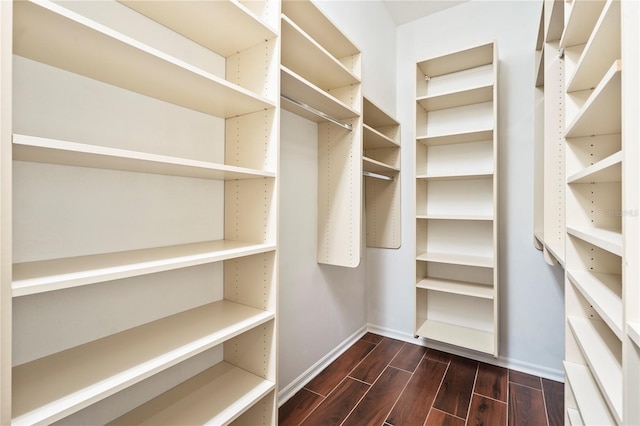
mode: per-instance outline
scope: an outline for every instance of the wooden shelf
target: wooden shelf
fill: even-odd
[[[18,55],[148,96],[211,115],[227,118],[275,107],[275,103],[265,98],[128,37],[71,11],[55,3],[45,0],[37,4],[27,1],[15,3],[14,12],[14,52]],[[76,41],[83,40],[83,44]]]
[[[464,255],[449,253],[432,253],[426,252],[419,254],[416,258],[417,261],[433,262],[437,263],[454,264],[489,268],[493,268],[494,264],[494,260],[490,257],[480,256]]]
[[[228,301],[218,301],[70,349],[13,368],[13,424],[50,423],[90,405],[140,381],[274,318],[274,314]]]
[[[564,246],[559,242],[546,240],[545,242],[545,246],[548,254],[563,268],[565,267],[565,253]]]
[[[606,73],[604,77],[593,92],[589,97],[582,108],[573,120],[567,127],[566,138],[621,133],[621,60],[616,60]]]
[[[295,0],[284,0],[282,3],[282,12],[290,20],[297,23],[301,29],[322,46],[324,46],[334,57],[338,59],[353,55],[359,55],[360,51],[336,26],[333,22],[322,13],[312,2]]]
[[[621,293],[622,289],[622,277],[618,274],[597,273],[585,271],[571,270],[567,270],[567,276],[574,285],[594,308],[620,340],[623,338],[622,299]]]
[[[623,384],[621,362],[622,357],[621,350],[621,343],[604,322],[568,316],[567,320],[570,328],[580,348],[607,403],[616,419],[618,424],[622,424],[622,402]]]
[[[418,67],[425,76],[434,77],[466,70],[484,65],[492,64],[494,60],[494,47],[493,43],[488,43],[448,54],[434,58],[429,59],[418,62]]]
[[[471,179],[478,179],[489,178],[493,177],[493,173],[485,173],[487,172],[475,173],[464,172],[459,174],[437,175],[420,175],[416,176],[416,179],[433,180],[448,180]]]
[[[360,114],[327,92],[321,89],[286,67],[281,65],[281,90],[282,94],[314,108],[337,119],[344,119],[358,116]],[[282,108],[313,121],[318,122],[323,122],[327,120],[316,114],[313,114],[306,110],[290,102],[283,101],[281,104]]]
[[[429,118],[426,123],[426,129],[424,138],[433,139],[437,138],[442,139],[472,133],[476,134],[492,130],[495,123],[493,101],[485,102],[428,112]]]
[[[445,109],[486,102],[493,100],[493,84],[479,87],[470,88],[470,89],[431,96],[426,96],[417,98],[417,102],[428,112]]]
[[[564,362],[567,381],[573,393],[580,412],[579,416],[581,416],[586,425],[614,425],[616,422],[611,414],[607,405],[603,399],[597,384],[594,380],[588,368],[585,366],[569,362]]]
[[[562,0],[551,1],[548,10],[546,7],[544,12],[547,16],[545,21],[544,38],[545,42],[552,42],[560,39],[563,31],[564,15],[564,6]]]
[[[627,325],[627,333],[628,335],[637,347],[640,348],[640,324],[636,323],[628,322]]]
[[[146,403],[112,422],[110,426],[146,425],[169,426],[181,424],[190,424],[195,425],[214,424],[218,425],[229,424],[245,411],[271,391],[275,390],[275,384],[271,382],[225,362],[222,362]]]
[[[489,285],[480,284],[469,282],[435,278],[425,278],[417,283],[416,287],[428,290],[468,296],[486,299],[494,299],[494,289]]]
[[[365,123],[363,125],[363,141],[365,150],[370,149],[398,148],[399,144],[395,141],[371,127]]]
[[[221,180],[233,180],[275,177],[274,173],[264,171],[179,158],[120,149],[14,134],[13,139],[13,160],[83,167],[128,171],[132,172],[149,173],[177,176]]]
[[[595,87],[606,72],[611,63],[617,60],[621,57],[620,15],[620,2],[617,0],[608,0],[599,18],[576,66],[574,73],[567,82],[567,92],[589,89]]]
[[[569,16],[565,18],[566,22],[560,43],[560,47],[564,48],[585,43],[587,42],[601,14],[605,2],[601,0],[595,1],[572,1]]]
[[[372,129],[384,127],[397,126],[401,124],[396,120],[389,114],[384,111],[367,98],[365,97],[363,100],[363,116],[366,120],[364,124]]]
[[[417,141],[427,146],[432,146],[463,143],[485,140],[493,139],[493,129],[485,129],[476,131],[459,133],[453,133],[446,135],[436,136],[422,135],[418,135]]]
[[[581,239],[586,242],[601,248],[619,256],[622,256],[622,250],[623,244],[621,230],[617,229],[609,229],[584,226],[571,226],[567,225],[567,233]]]
[[[282,53],[282,65],[300,75],[313,84],[324,90],[328,90],[360,83],[359,78],[349,70],[321,45],[304,32],[299,26],[286,16],[282,15]]]
[[[12,293],[14,297],[23,296],[125,278],[216,262],[275,250],[275,244],[262,244],[225,240],[111,253],[29,262],[13,264],[13,274]]]
[[[457,220],[480,221],[493,221],[495,217],[491,216],[472,215],[460,214],[436,214],[438,215],[430,214],[425,215],[416,215],[416,219],[433,220]]]
[[[590,166],[566,178],[568,183],[579,183],[614,182],[620,182],[621,180],[622,151],[619,151]]]
[[[117,0],[127,6],[205,47],[225,57],[247,49],[276,36],[276,31],[264,23],[248,9],[238,1],[190,2],[146,1]]]
[[[545,64],[544,57],[545,53],[543,49],[536,51],[535,79],[535,87],[544,87],[544,80]]]
[[[493,354],[494,352],[494,334],[490,332],[460,326],[432,320],[427,320],[417,329],[417,335],[429,339],[471,349],[476,351]]]
[[[363,157],[363,167],[364,171],[374,172],[378,173],[382,172],[384,173],[399,172],[399,168],[393,167],[389,165],[384,163],[367,157]]]

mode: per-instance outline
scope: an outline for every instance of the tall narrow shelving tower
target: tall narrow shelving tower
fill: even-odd
[[[2,424],[47,424],[55,422],[86,424],[269,424],[276,424],[277,190],[279,123],[279,1],[152,2],[66,2],[28,1],[2,2],[2,174],[2,217],[13,214],[12,223],[2,222],[2,307],[11,309],[11,339],[2,336]],[[11,170],[6,169],[7,152],[12,160]]]
[[[623,81],[627,72],[626,61],[622,53],[622,7],[626,2],[616,0],[586,1],[565,1],[565,26],[560,45],[565,51],[566,179],[566,278],[565,282],[566,312],[566,341],[565,354],[567,419],[573,424],[637,424],[637,400],[625,403],[625,394],[631,391],[638,396],[637,384],[625,376],[630,364],[638,365],[637,348],[633,342],[633,331],[624,317],[639,309],[637,300],[625,301],[626,294],[637,293],[637,280],[629,279],[635,266],[625,268],[626,264],[637,264],[637,236],[629,234],[624,224],[638,220],[627,216],[637,214],[627,209],[629,205],[637,205],[638,182],[625,180],[627,149],[637,152],[638,141],[623,131],[623,121],[637,122],[637,116],[623,116],[635,102],[636,115],[638,99],[631,96],[623,103]],[[630,65],[637,62],[637,51],[629,57]],[[637,79],[637,64],[633,77],[627,76],[629,82]],[[637,49],[637,39],[626,41]],[[637,169],[637,163],[628,165]],[[628,24],[637,27],[637,22]],[[630,250],[635,245],[636,251]]]
[[[357,267],[361,261],[362,213],[362,125],[361,52],[310,0],[283,0],[282,5],[282,55],[281,66],[282,108],[318,123],[318,228],[317,263],[349,267]]]
[[[416,137],[416,335],[422,337],[494,355],[498,354],[498,319],[497,160],[498,57],[496,43],[489,43],[417,63]]]
[[[366,245],[370,247],[389,248],[398,249],[401,244],[401,204],[400,169],[400,124],[391,116],[365,97],[363,108],[363,171],[365,178]]]

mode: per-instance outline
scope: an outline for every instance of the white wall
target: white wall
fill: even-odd
[[[279,383],[281,394],[304,383],[305,374],[328,355],[333,355],[340,344],[362,332],[367,323],[366,304],[366,258],[362,259],[359,267],[354,269],[321,265],[316,263],[317,216],[317,124],[282,110],[281,124],[280,185],[280,217],[279,254],[280,260],[279,293]],[[395,105],[395,27],[381,2],[322,1],[316,3],[349,38],[367,54],[363,56],[363,92],[382,107],[391,112]]]
[[[500,62],[499,91],[499,193],[500,337],[500,362],[518,369],[531,371],[549,377],[562,378],[562,366],[564,333],[563,318],[563,281],[561,269],[548,267],[544,262],[541,253],[533,248],[533,161],[534,49],[537,33],[541,1],[487,1],[475,0],[398,27],[397,36],[397,91],[398,119],[402,122],[403,244],[399,251],[367,250],[368,302],[368,322],[381,331],[410,339],[413,334],[413,264],[415,237],[413,228],[414,200],[414,134],[415,62],[496,39]]]

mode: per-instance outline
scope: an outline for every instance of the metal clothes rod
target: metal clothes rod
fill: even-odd
[[[388,181],[394,181],[394,178],[389,176],[379,174],[372,172],[367,171],[363,171],[363,175],[367,177],[370,177]]]
[[[353,130],[352,126],[341,121],[329,115],[306,104],[281,93],[280,97],[284,99],[312,113],[335,124],[348,130],[349,131]]]

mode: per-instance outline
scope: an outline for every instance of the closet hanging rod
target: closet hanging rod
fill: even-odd
[[[394,181],[394,178],[389,176],[379,174],[372,172],[367,171],[363,171],[363,175],[367,177],[370,177],[383,180],[390,181]]]
[[[302,102],[283,94],[279,95],[284,99],[316,115],[350,131],[353,131],[352,125],[343,122],[331,116],[308,105]]]

